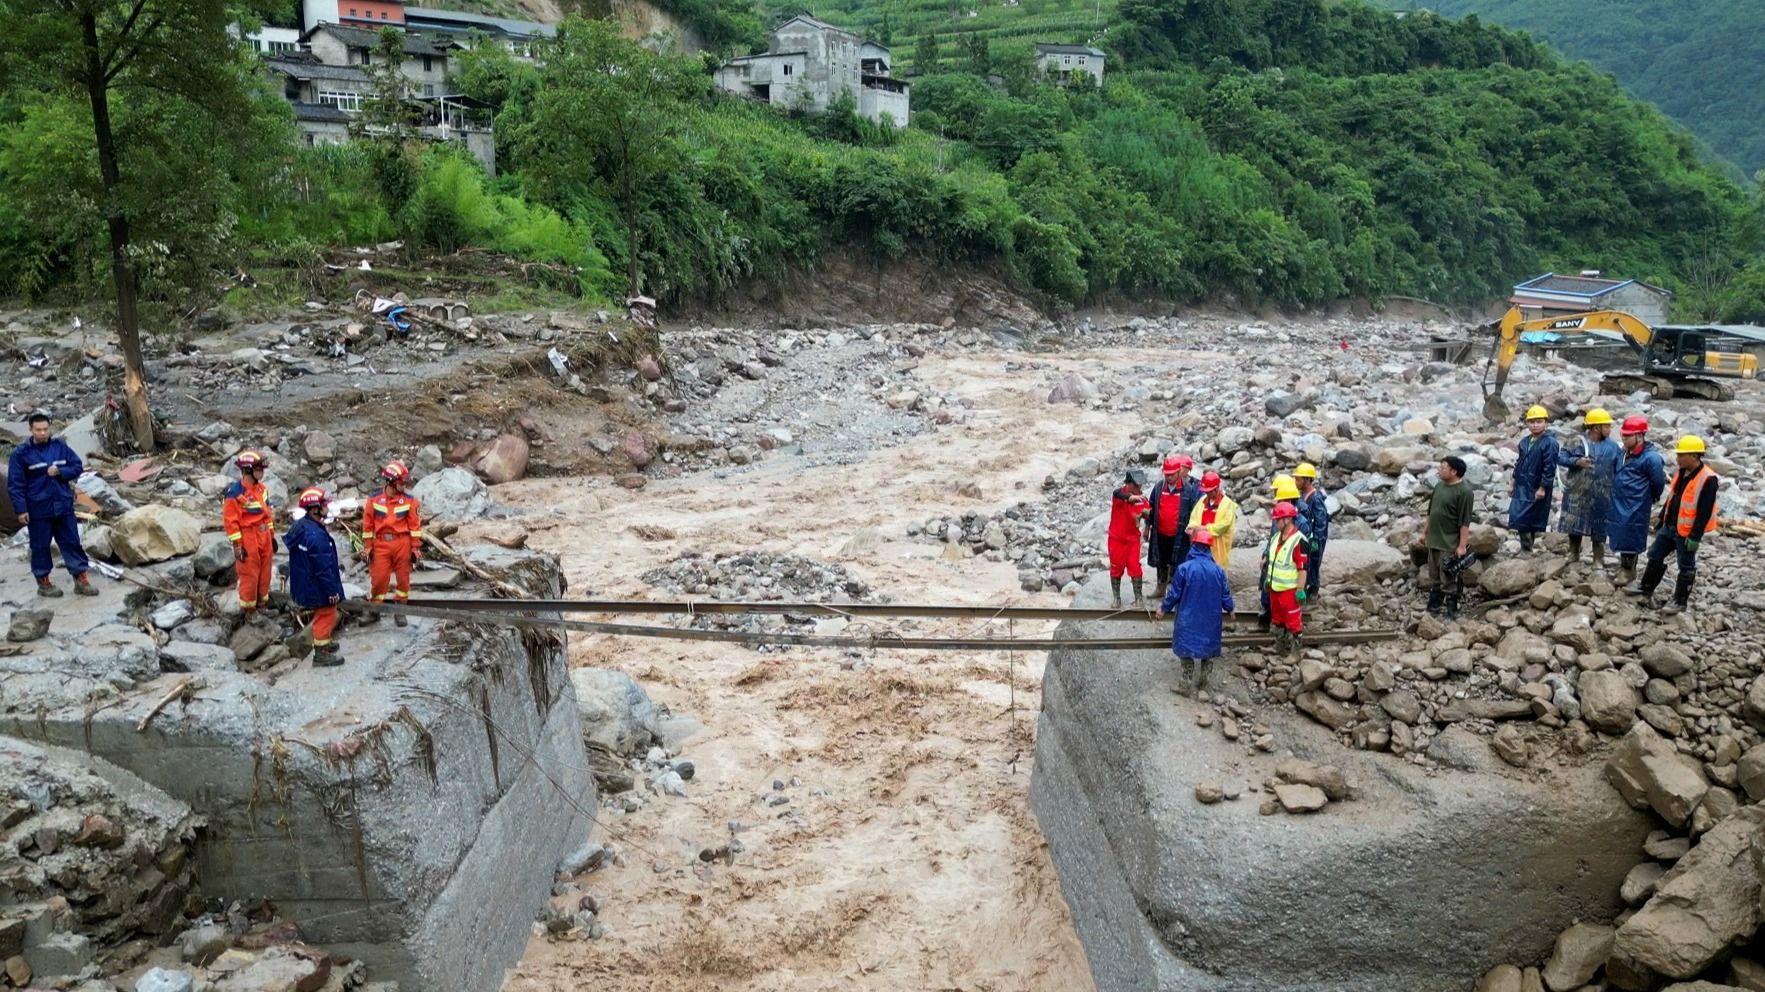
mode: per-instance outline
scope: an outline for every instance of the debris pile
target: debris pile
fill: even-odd
[[[661,567],[648,571],[642,576],[645,582],[671,593],[727,601],[803,600],[813,602],[855,601],[860,602],[882,601],[865,583],[849,574],[843,566],[818,562],[804,558],[753,550],[724,554],[690,552]]]

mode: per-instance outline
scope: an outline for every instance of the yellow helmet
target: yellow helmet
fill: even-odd
[[[1273,479],[1271,483],[1271,488],[1278,491],[1284,487],[1295,487],[1296,485],[1293,476],[1286,474],[1278,474]]]
[[[1613,420],[1609,412],[1602,408],[1596,408],[1587,412],[1584,418],[1584,426],[1588,427],[1613,424]]]
[[[1534,405],[1529,408],[1524,415],[1524,419],[1528,421],[1536,419],[1549,419],[1549,412],[1542,405]]]
[[[1295,483],[1291,479],[1277,485],[1274,492],[1274,496],[1277,501],[1296,500],[1300,499],[1301,495]]]
[[[1300,463],[1296,468],[1293,473],[1296,478],[1306,478],[1313,479],[1317,478],[1317,470],[1315,466],[1309,463]]]
[[[1693,435],[1687,435],[1680,438],[1675,448],[1676,453],[1683,453],[1704,454],[1707,450],[1705,442],[1700,437]]]

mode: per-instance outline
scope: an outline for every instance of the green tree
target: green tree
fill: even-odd
[[[608,23],[567,17],[545,54],[541,89],[534,102],[529,120],[517,137],[535,180],[555,191],[598,186],[607,190],[618,205],[626,239],[627,289],[633,294],[640,292],[640,235],[647,196],[685,157],[677,139],[681,126],[680,104],[703,94],[708,81],[688,61],[657,54],[620,37]]]
[[[991,62],[988,38],[977,33],[971,33],[964,36],[961,46],[965,53],[969,71],[982,76],[987,75],[991,67]]]
[[[108,237],[110,276],[116,303],[116,328],[124,359],[124,400],[129,435],[139,450],[153,449],[155,434],[141,344],[139,298],[142,252],[136,233],[150,219],[164,225],[157,233],[176,241],[172,226],[214,219],[205,215],[212,203],[182,210],[163,201],[199,197],[213,191],[195,175],[166,175],[166,165],[212,177],[201,161],[212,154],[189,155],[189,147],[210,137],[215,122],[224,122],[239,133],[250,132],[262,111],[254,99],[254,73],[248,71],[242,48],[225,30],[233,18],[224,4],[209,0],[0,0],[0,74],[42,107],[60,106],[76,121],[95,164],[96,184],[92,199]]]
[[[405,58],[405,34],[401,29],[387,27],[380,30],[366,70],[370,83],[369,92],[361,104],[361,111],[350,123],[351,133],[357,137],[370,137],[389,144],[401,145],[413,136],[415,121],[409,101],[410,87],[403,70]]]
[[[940,71],[938,49],[938,43],[935,33],[928,32],[919,36],[914,52],[913,65],[922,75],[934,74]]]

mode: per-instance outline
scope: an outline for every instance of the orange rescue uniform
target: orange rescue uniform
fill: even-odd
[[[273,571],[272,562],[274,547],[272,510],[264,483],[247,481],[242,478],[225,491],[222,501],[223,530],[235,549],[244,549],[245,557],[236,563],[240,605],[245,610],[253,610],[268,600]]]
[[[311,611],[312,618],[311,627],[312,643],[316,648],[331,645],[338,621],[338,608],[334,605],[326,605]]]
[[[382,603],[396,575],[395,601],[408,600],[413,556],[421,537],[419,501],[405,493],[394,495],[382,490],[365,503],[362,530],[364,549],[370,553],[371,603]]]

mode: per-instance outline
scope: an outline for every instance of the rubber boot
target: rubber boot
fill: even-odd
[[[1686,609],[1695,578],[1695,574],[1681,572],[1676,575],[1675,586],[1671,604],[1665,608],[1664,612],[1675,614]]]
[[[1303,637],[1303,633],[1290,633],[1288,639],[1288,653],[1289,657],[1297,657],[1303,654],[1304,648]]]
[[[1143,593],[1143,579],[1137,578],[1133,578],[1131,582],[1133,593],[1132,607],[1136,609],[1144,610],[1146,605]],[[401,620],[405,618],[400,617]]]
[[[1606,546],[1603,539],[1595,539],[1593,543],[1592,556],[1592,562],[1595,567],[1599,569],[1604,569],[1605,565],[1606,551]]]
[[[1521,532],[1519,536],[1519,541],[1522,552],[1531,553],[1534,549],[1535,536],[1533,532]]]
[[[1178,694],[1186,696],[1193,696],[1194,669],[1197,663],[1192,659],[1180,658],[1180,677],[1175,690]]]
[[[1444,594],[1440,589],[1430,590],[1427,606],[1427,613],[1437,616],[1441,615],[1444,599]]]
[[[369,603],[362,616],[362,624],[367,625],[377,624],[382,620],[382,615],[379,603]]]
[[[409,617],[402,613],[394,614],[394,623],[396,627],[408,627],[409,623]]]
[[[1454,593],[1445,596],[1444,606],[1442,614],[1443,618],[1449,621],[1453,621],[1457,619],[1460,600],[1460,594]]]
[[[1629,553],[1620,553],[1620,568],[1616,578],[1617,584],[1622,587],[1627,586],[1634,582],[1636,578],[1635,570],[1637,555]]]
[[[339,647],[334,643],[329,645],[317,646],[313,649],[313,667],[336,667],[344,664],[344,660],[341,655]]]
[[[76,594],[83,596],[94,597],[99,595],[99,591],[89,581],[87,573],[83,572],[76,576],[75,585]]]
[[[1121,584],[1122,580],[1120,577],[1111,580],[1112,605],[1113,609],[1120,610],[1122,606]]]
[[[1646,600],[1651,597],[1664,576],[1666,568],[1665,560],[1658,562],[1650,560],[1646,565],[1641,578],[1635,587],[1625,590],[1629,594],[1638,596]]]
[[[1286,655],[1288,647],[1288,631],[1284,628],[1274,628],[1272,634],[1275,651],[1277,654]]]
[[[1569,538],[1569,547],[1568,560],[1571,565],[1577,564],[1581,561],[1583,542],[1583,536],[1572,534]]]
[[[1199,698],[1200,693],[1206,690],[1209,683],[1213,663],[1211,659],[1201,659],[1197,661],[1195,679],[1192,684],[1194,697]]]
[[[54,585],[47,577],[38,580],[37,591],[37,595],[41,597],[52,598],[59,598],[64,595],[63,591]]]

